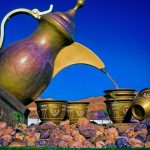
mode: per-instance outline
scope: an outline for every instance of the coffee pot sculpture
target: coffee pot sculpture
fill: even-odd
[[[25,105],[29,104],[39,96],[45,89],[48,85],[52,78],[54,78],[58,72],[67,67],[71,65],[78,64],[85,64],[93,66],[99,69],[103,69],[105,67],[104,64],[99,57],[90,50],[84,46],[74,41],[74,36],[75,26],[73,20],[77,10],[84,5],[84,0],[78,0],[74,8],[66,12],[58,12],[52,13],[52,4],[49,10],[41,12],[37,9],[30,10],[22,8],[14,10],[8,13],[4,18],[1,24],[1,28],[0,49],[1,47],[0,56],[0,86],[7,90],[9,92]],[[7,46],[7,47],[2,49],[3,42],[4,38],[4,30],[6,22],[13,16],[24,13],[32,16],[38,20],[39,24],[35,32],[28,37],[24,39]]]

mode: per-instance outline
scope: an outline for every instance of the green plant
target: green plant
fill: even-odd
[[[16,112],[13,112],[13,116],[16,120],[18,123],[18,124],[22,123],[22,114],[18,112],[14,111]]]

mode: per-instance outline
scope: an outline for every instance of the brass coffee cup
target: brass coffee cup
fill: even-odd
[[[52,121],[56,124],[58,124],[64,119],[66,112],[66,102],[68,101],[50,100],[37,100],[35,101],[37,105],[37,110],[39,117],[42,122],[51,121]]]
[[[126,123],[130,122],[131,116],[132,118],[131,112],[131,108],[133,100],[136,94],[134,92],[136,91],[133,89],[115,89],[111,90],[106,90],[104,91],[106,95],[103,96],[106,98],[106,101],[105,101],[107,109],[109,116],[113,123]]]
[[[88,108],[87,107],[89,104],[89,102],[68,102],[67,105],[67,115],[69,119],[71,124],[75,123],[79,120],[78,119],[83,117],[87,117],[87,112]]]
[[[146,118],[150,117],[150,88],[145,88],[147,89],[144,89],[141,91],[139,93],[135,98],[133,102],[132,109],[132,114],[136,119],[140,120],[140,121],[145,119]]]
[[[131,108],[130,110],[132,103],[132,101],[127,100],[125,101],[122,100],[118,101],[105,101],[107,109],[110,119],[113,123],[126,123],[130,122],[131,116]]]

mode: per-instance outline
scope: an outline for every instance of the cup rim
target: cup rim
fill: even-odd
[[[36,100],[34,101],[35,103],[40,102],[52,102],[63,103],[67,103],[69,101],[63,100],[53,100],[43,99],[39,99],[41,100]]]
[[[104,93],[109,92],[122,91],[131,91],[135,92],[136,90],[135,89],[125,88],[120,88],[118,89],[112,89],[104,90]]]
[[[107,100],[109,101],[105,100],[104,102],[106,103],[119,102],[133,102],[133,100],[127,100],[129,99],[125,100],[126,99],[122,100]]]
[[[67,104],[90,104],[90,102],[67,102]]]

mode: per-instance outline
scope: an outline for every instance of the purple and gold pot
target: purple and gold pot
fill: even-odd
[[[84,5],[84,0],[77,0],[76,6],[72,9],[64,13],[60,12],[51,13],[51,9],[47,11],[41,12],[36,9],[31,10],[25,9],[17,9],[12,11],[5,16],[2,22],[1,30],[0,43],[0,50],[3,44],[4,34],[4,30],[5,24],[8,20],[8,19],[17,14],[24,13],[32,16],[39,21],[39,25],[35,32],[29,37],[18,42],[13,43],[0,51],[0,86],[5,89],[14,96],[25,105],[29,104],[39,96],[46,88],[53,77],[60,71],[64,68],[74,64],[87,64],[98,68],[99,69],[104,68],[104,65],[100,59],[93,52],[82,45],[74,41],[74,36],[75,26],[73,22],[76,11]]]

